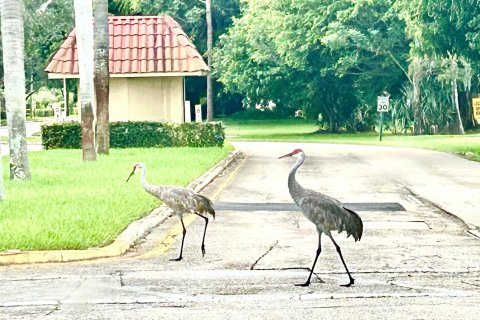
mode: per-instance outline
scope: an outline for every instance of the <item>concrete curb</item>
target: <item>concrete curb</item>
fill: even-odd
[[[162,205],[152,211],[149,215],[130,224],[117,238],[112,244],[99,248],[91,248],[83,250],[61,250],[39,251],[27,251],[13,250],[5,252],[0,252],[0,265],[25,264],[55,262],[65,262],[103,258],[118,256],[123,254],[134,245],[154,228],[164,221],[169,215],[169,209]],[[239,155],[239,151],[233,151],[228,156],[213,167],[200,177],[187,186],[197,192],[204,188],[234,160]]]

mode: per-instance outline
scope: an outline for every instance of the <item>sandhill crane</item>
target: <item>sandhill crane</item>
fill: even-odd
[[[193,190],[175,186],[151,185],[146,180],[146,166],[142,163],[136,163],[126,182],[128,182],[130,178],[137,170],[141,170],[141,184],[146,191],[159,199],[175,213],[179,218],[182,225],[183,231],[180,253],[179,257],[175,259],[170,259],[173,261],[178,261],[182,260],[183,248],[186,230],[183,220],[183,214],[194,213],[205,220],[205,226],[201,246],[202,256],[205,256],[205,238],[208,222],[208,217],[202,214],[210,213],[215,220],[215,212],[211,200],[206,197],[194,192]]]
[[[326,234],[332,241],[339,255],[349,277],[349,283],[341,286],[349,287],[354,284],[354,280],[349,271],[343,258],[340,248],[334,240],[330,232],[336,229],[339,233],[346,230],[348,238],[352,234],[355,240],[360,240],[363,230],[363,224],[361,218],[353,211],[345,207],[337,200],[321,193],[308,189],[303,188],[296,180],[295,176],[298,169],[303,163],[305,159],[305,153],[300,149],[295,149],[294,151],[283,156],[279,157],[279,159],[287,157],[296,157],[297,159],[288,176],[288,186],[290,194],[294,201],[300,208],[306,218],[316,225],[318,233],[318,247],[314,261],[307,280],[304,284],[298,286],[309,286],[316,262],[321,252],[321,237],[322,233]]]

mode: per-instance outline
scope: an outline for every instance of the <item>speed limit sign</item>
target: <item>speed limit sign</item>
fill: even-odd
[[[378,96],[377,99],[377,111],[380,112],[388,112],[389,110],[389,97],[387,96]]]

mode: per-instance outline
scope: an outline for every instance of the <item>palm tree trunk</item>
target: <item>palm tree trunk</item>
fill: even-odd
[[[3,56],[5,97],[9,138],[10,158],[10,179],[14,180],[27,180],[31,179],[31,175],[29,166],[26,137],[26,114],[25,91],[24,50],[24,31],[22,1],[16,1],[0,0],[1,26],[3,52]]]
[[[210,71],[207,75],[207,121],[213,121],[213,90],[211,72],[211,60],[213,44],[212,16],[211,13],[211,0],[205,0],[206,8],[206,13],[207,35],[207,64]]]
[[[95,26],[94,30],[95,36],[95,77],[96,109],[97,122],[96,125],[96,134],[97,152],[100,154],[109,154],[109,59],[108,6],[108,0],[94,0],[94,10]]]
[[[81,117],[82,129],[82,148],[84,161],[96,161],[95,141],[94,137],[95,135],[94,131],[93,94],[94,87],[93,82],[94,56],[93,41],[93,11],[91,1],[79,0],[74,0],[76,36],[78,52],[79,66],[80,88]]]
[[[455,127],[456,134],[464,135],[465,133],[461,117],[459,105],[458,90],[458,88],[456,79],[452,79],[452,98],[454,106],[456,113],[456,129]]]
[[[421,105],[420,96],[420,82],[421,78],[420,73],[419,71],[415,71],[415,72],[412,78],[413,78],[413,84],[412,82],[413,89],[412,106],[414,114],[414,133],[415,135],[419,135],[423,134],[423,125]]]

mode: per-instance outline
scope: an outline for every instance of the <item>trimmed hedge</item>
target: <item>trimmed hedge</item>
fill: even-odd
[[[174,145],[172,137],[172,132],[171,125],[167,123],[151,122],[114,122],[110,124],[110,147],[115,148],[146,147],[170,147]]]
[[[186,123],[180,124],[153,122],[114,122],[110,124],[110,147],[115,148],[150,147],[209,147],[213,146],[222,147],[225,139],[224,128],[220,122],[212,123]],[[42,144],[45,149],[55,149],[62,148],[66,149],[77,148],[81,148],[81,125],[77,122],[61,122],[41,126]]]

